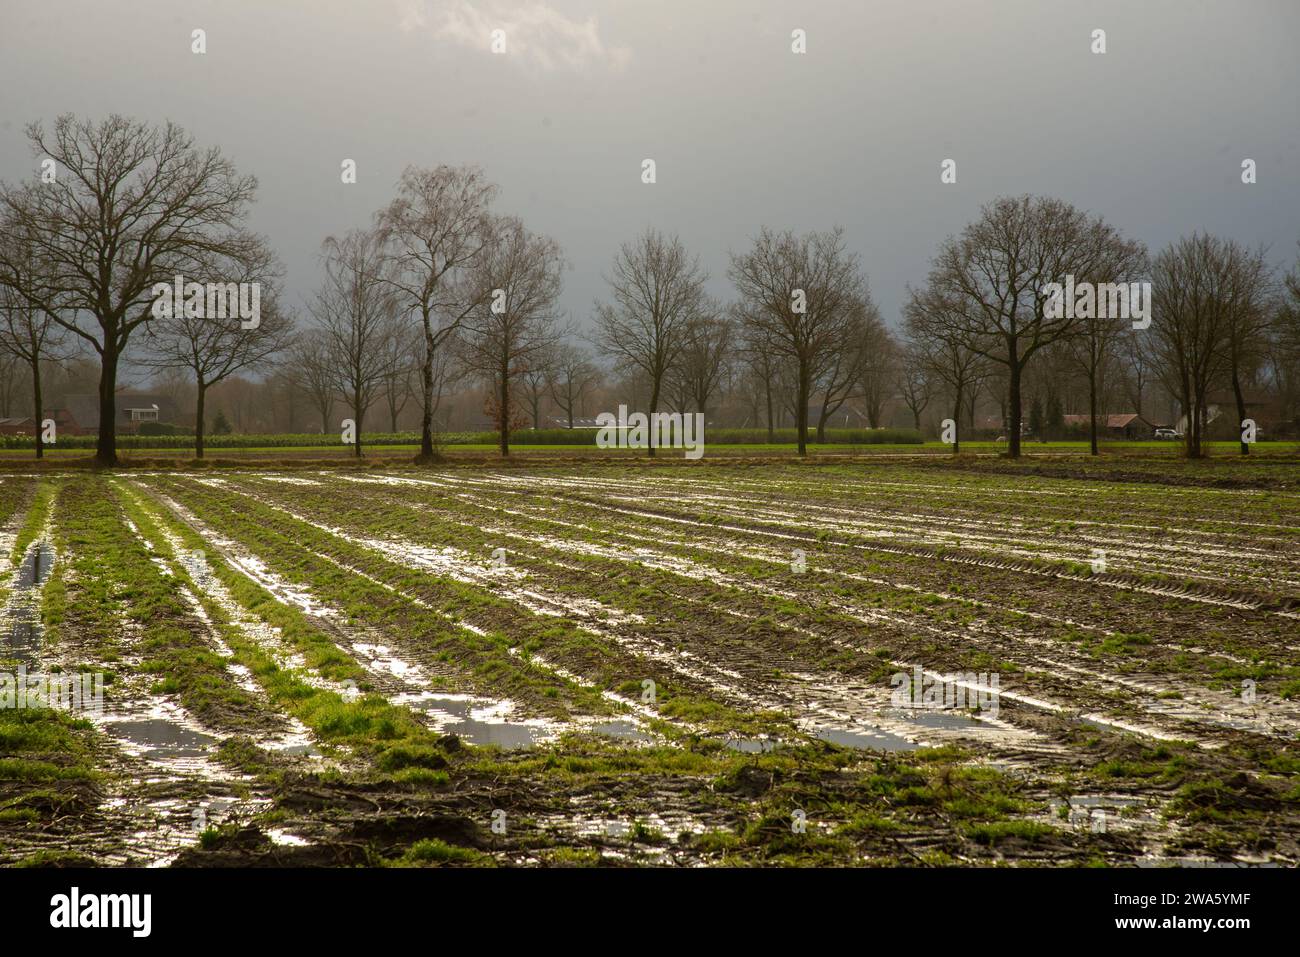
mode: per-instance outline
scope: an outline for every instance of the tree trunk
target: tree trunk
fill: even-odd
[[[1021,453],[1021,435],[1022,407],[1020,385],[1021,371],[1015,356],[1013,347],[1012,361],[1009,367],[1008,412],[1008,453],[1010,458],[1019,458]]]
[[[206,385],[200,378],[197,383],[195,441],[195,459],[202,459],[204,455],[205,411]]]
[[[1238,373],[1234,363],[1232,375],[1232,383],[1236,405],[1238,429],[1241,429],[1241,423],[1246,417],[1246,407]],[[1239,442],[1241,455],[1245,456],[1249,454],[1250,446],[1242,437]]]
[[[1201,421],[1200,400],[1198,394],[1192,393],[1191,404],[1188,416],[1187,434],[1188,440],[1188,454],[1190,458],[1199,458],[1201,453],[1200,442],[1200,425]]]
[[[1097,422],[1097,401],[1096,374],[1095,370],[1090,370],[1089,377],[1089,400],[1090,422],[1090,453],[1094,456],[1099,455]]]
[[[421,424],[421,446],[417,461],[432,461],[434,454],[432,434],[433,410],[433,371],[435,346],[427,309],[422,317],[425,336],[426,353],[421,371],[423,404]]]
[[[807,455],[808,403],[811,390],[808,371],[806,362],[801,361],[798,372],[797,402],[796,413],[796,425],[798,448],[798,454],[802,457]]]
[[[354,457],[360,459],[362,456],[362,411],[360,405],[359,395],[354,398],[353,408],[354,406]]]
[[[499,404],[498,418],[499,432],[499,444],[500,454],[504,457],[509,456],[509,385],[508,366],[504,366],[499,370],[500,378],[500,389],[498,398]]]
[[[33,352],[34,357],[31,364],[32,370],[35,433],[35,455],[36,459],[42,459],[44,454],[43,437],[43,406],[40,370],[39,353]]]
[[[98,434],[95,464],[101,467],[116,467],[118,463],[115,447],[116,429],[116,413],[115,398],[118,355],[115,334],[105,335],[105,341],[101,357],[101,373],[99,387],[99,417]]]
[[[650,457],[654,457],[656,453],[656,445],[658,438],[656,434],[655,418],[660,392],[660,381],[657,377],[652,385],[649,407],[648,430],[648,453]]]
[[[960,451],[960,420],[962,409],[962,397],[963,391],[960,385],[955,389],[954,413],[953,417],[954,429],[953,454],[958,455]]]

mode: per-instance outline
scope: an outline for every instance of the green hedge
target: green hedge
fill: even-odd
[[[327,448],[341,446],[339,434],[239,434],[213,435],[205,438],[205,449],[216,452],[225,449],[313,447]],[[847,445],[901,444],[922,444],[920,433],[910,429],[827,429],[827,443]],[[597,429],[543,429],[515,431],[511,436],[511,445],[557,445],[596,447]],[[118,449],[187,450],[193,448],[192,430],[176,430],[190,434],[118,435]],[[712,429],[705,432],[705,445],[766,444],[767,432],[761,429]],[[363,447],[382,445],[419,446],[419,434],[415,432],[362,432]],[[496,445],[496,432],[459,432],[439,434],[436,441],[443,446],[474,445]],[[59,436],[55,448],[92,449],[97,445],[95,435]],[[34,438],[26,436],[0,436],[0,449],[34,449]],[[778,444],[795,445],[795,429],[777,429],[774,437]]]

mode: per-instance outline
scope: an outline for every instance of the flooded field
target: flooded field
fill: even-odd
[[[570,467],[168,472],[0,477],[0,663],[10,695],[0,713],[0,863],[80,863],[191,866],[307,864],[991,865],[1001,863],[1294,866],[1300,847],[1300,492],[1279,478],[1214,487],[1159,477],[1041,475],[885,461],[870,464]],[[46,689],[93,675],[103,695],[73,707],[20,706],[19,679]]]

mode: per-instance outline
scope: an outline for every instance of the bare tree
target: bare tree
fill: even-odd
[[[678,411],[707,413],[708,403],[718,392],[727,375],[732,352],[733,325],[730,318],[717,303],[703,296],[698,315],[688,322],[685,332],[683,348],[678,361],[668,374],[677,401]]]
[[[12,286],[20,279],[21,261],[35,259],[42,263],[39,286],[17,286],[24,300],[91,345],[100,355],[98,465],[116,465],[116,391],[119,360],[133,331],[151,320],[155,284],[172,282],[177,275],[197,278],[216,252],[239,257],[241,251],[260,241],[241,225],[257,188],[254,177],[241,176],[216,146],[201,152],[179,126],[169,123],[159,129],[115,115],[97,124],[60,115],[50,137],[38,122],[26,130],[34,154],[55,161],[55,182],[0,187],[0,204],[6,215],[6,228],[22,250],[19,263],[0,252],[0,279]]]
[[[534,428],[538,426],[541,397],[549,380],[548,351],[558,337],[556,304],[561,291],[565,261],[559,245],[550,238],[533,234],[515,217],[502,217],[492,224],[492,241],[475,267],[477,285],[492,290],[490,298],[471,311],[464,319],[463,337],[467,364],[493,384],[497,391],[495,406],[498,411],[499,448],[502,456],[509,455],[511,383],[520,377],[526,378],[532,405]]]
[[[289,360],[294,384],[302,392],[306,394],[315,410],[319,413],[322,434],[331,430],[332,410],[336,395],[334,370],[332,364],[329,339],[325,330],[318,327],[305,330],[298,335],[292,348]]]
[[[533,354],[519,374],[519,389],[528,412],[528,420],[533,430],[541,429],[541,414],[543,403],[550,392],[550,386],[555,376],[558,358],[555,341]]]
[[[1078,317],[1076,333],[1062,340],[1071,359],[1083,372],[1088,384],[1090,454],[1099,455],[1098,432],[1098,404],[1102,389],[1104,372],[1113,362],[1120,339],[1128,331],[1133,331],[1130,317],[1123,314],[1126,310],[1112,308],[1098,299],[1088,315]],[[1141,244],[1116,237],[1100,250],[1091,275],[1075,275],[1076,281],[1085,280],[1094,284],[1126,282],[1146,272],[1146,248]]]
[[[1164,381],[1179,398],[1186,419],[1185,450],[1188,457],[1201,457],[1208,409],[1207,394],[1218,376],[1226,372],[1232,377],[1237,399],[1239,419],[1246,416],[1238,375],[1251,336],[1262,327],[1263,298],[1266,294],[1267,270],[1260,253],[1250,253],[1234,242],[1199,233],[1171,244],[1156,257],[1153,273],[1153,305],[1156,321],[1153,326]]]
[[[920,432],[922,427],[921,417],[933,397],[935,384],[932,370],[925,360],[923,349],[914,344],[910,344],[902,349],[897,380],[899,393],[904,403],[912,414],[916,430]]]
[[[975,361],[963,390],[965,397],[968,428],[974,433],[976,426],[976,418],[978,403],[981,395],[989,386],[992,374],[989,364],[980,357],[975,357]],[[954,415],[954,421],[960,423],[960,402]],[[997,390],[1000,396],[1004,390]],[[954,455],[958,450],[954,449]]]
[[[799,455],[806,455],[810,396],[817,376],[831,350],[844,342],[844,332],[855,316],[854,304],[866,298],[865,283],[856,257],[846,252],[842,228],[798,237],[791,231],[776,233],[764,227],[748,252],[732,256],[729,274],[745,305],[745,314],[755,326],[755,337],[768,345],[791,366],[795,377],[794,404]]]
[[[260,366],[287,346],[292,336],[293,320],[279,306],[275,286],[282,271],[273,254],[264,244],[241,250],[241,260],[210,266],[205,274],[226,276],[232,283],[255,282],[259,284],[259,315],[256,323],[244,323],[239,316],[208,315],[206,310],[189,310],[174,302],[169,314],[147,325],[147,352],[138,360],[142,366],[158,369],[185,369],[193,376],[195,389],[195,458],[203,458],[205,431],[205,401],[210,388],[237,373]]]
[[[1118,343],[1118,362],[1123,378],[1125,397],[1136,414],[1145,422],[1149,411],[1146,399],[1154,375],[1155,359],[1151,338],[1146,331],[1130,327],[1121,331]]]
[[[1275,286],[1272,268],[1266,260],[1266,251],[1262,248],[1250,250],[1229,239],[1223,244],[1223,255],[1227,258],[1225,295],[1227,302],[1226,366],[1236,406],[1238,429],[1248,415],[1243,385],[1245,379],[1256,372],[1262,364],[1267,350],[1269,326],[1274,317]],[[1239,452],[1244,456],[1250,453],[1250,445],[1242,434],[1239,440]]]
[[[0,417],[10,417],[15,399],[15,395],[20,384],[20,368],[24,364],[21,357],[8,352],[0,345]]]
[[[424,355],[421,370],[422,416],[420,462],[435,458],[433,434],[434,415],[440,395],[435,395],[438,384],[439,354],[447,346],[466,316],[484,301],[490,290],[473,286],[467,275],[490,241],[488,207],[497,192],[477,168],[440,166],[432,169],[406,168],[399,181],[397,198],[378,214],[378,224],[390,263],[384,278],[399,295],[400,303],[417,318],[424,341]]]
[[[569,429],[574,428],[575,413],[580,411],[585,398],[600,382],[600,371],[591,360],[589,351],[573,343],[562,343],[557,349],[557,355],[552,377],[548,385],[552,399],[565,415]]]
[[[1049,283],[1063,283],[1067,276],[1092,277],[1114,256],[1115,245],[1123,243],[1114,228],[1062,201],[1049,198],[1025,196],[998,199],[984,206],[980,218],[966,227],[959,236],[946,239],[933,260],[928,285],[949,306],[938,314],[954,334],[960,335],[967,348],[1008,369],[1008,455],[1020,456],[1022,415],[1021,379],[1028,361],[1043,348],[1075,333],[1078,325],[1071,309],[1047,310]]]
[[[1300,263],[1283,278],[1274,307],[1274,319],[1269,328],[1267,354],[1269,373],[1283,410],[1283,416],[1294,426],[1300,426]]]
[[[390,432],[397,432],[399,417],[407,405],[415,390],[415,384],[420,372],[421,364],[418,358],[423,346],[423,337],[417,328],[408,324],[395,330],[395,334],[382,344],[384,373],[381,389],[389,418]]]
[[[748,377],[762,394],[765,408],[765,420],[768,444],[775,444],[775,410],[774,391],[776,387],[777,367],[779,360],[776,350],[768,341],[762,324],[755,320],[743,305],[732,306],[733,321],[739,328],[741,338],[740,357],[747,371]]]
[[[869,426],[874,429],[881,427],[885,403],[893,396],[896,389],[899,360],[899,346],[887,328],[880,324],[868,329],[866,338],[861,347],[861,358],[857,365],[863,403]]]
[[[907,353],[909,366],[916,364],[923,366],[929,373],[947,386],[953,399],[953,455],[959,455],[963,396],[972,396],[988,374],[987,361],[967,345],[964,334],[945,312],[956,307],[946,302],[937,290],[928,287],[922,290],[909,289],[907,302],[904,308],[905,324],[909,341]],[[973,429],[974,406],[972,402],[968,419]]]
[[[852,395],[860,382],[864,365],[878,346],[884,326],[874,303],[869,299],[849,305],[854,314],[843,328],[844,340],[839,347],[826,350],[816,380],[816,387],[822,399],[816,427],[817,443],[825,443],[827,422]]]
[[[597,340],[621,365],[641,371],[649,382],[649,414],[657,413],[666,376],[686,346],[688,326],[702,314],[705,276],[696,259],[689,256],[678,237],[666,237],[651,228],[631,242],[623,243],[606,280],[611,288],[611,304],[596,303]],[[655,455],[655,443],[651,442],[648,449],[650,457]]]
[[[328,237],[323,244],[325,280],[312,305],[312,313],[324,332],[328,348],[328,368],[332,372],[335,390],[343,395],[351,408],[355,434],[354,456],[361,458],[364,417],[384,379],[386,372],[386,358],[382,343],[396,333],[397,303],[393,289],[384,281],[383,272],[386,263],[380,238],[375,231],[351,230],[341,238]]]
[[[18,288],[5,284],[0,275],[0,352],[13,357],[15,368],[19,362],[26,364],[31,388],[36,458],[43,458],[44,450],[42,375],[42,363],[57,358],[59,351],[65,344],[63,327],[41,308],[31,305]],[[11,250],[0,255],[15,267],[14,281],[26,288],[37,288],[40,284],[35,278],[36,267],[34,263],[23,261],[23,251]],[[7,385],[11,382],[10,373],[0,369],[0,373],[5,375]]]

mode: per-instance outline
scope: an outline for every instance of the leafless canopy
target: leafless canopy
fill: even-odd
[[[278,286],[283,270],[270,248],[262,242],[245,244],[238,258],[224,255],[216,256],[202,274],[222,276],[227,283],[259,283],[260,314],[255,324],[243,323],[238,316],[220,317],[192,314],[184,308],[172,308],[170,316],[156,319],[148,325],[145,346],[137,360],[141,365],[157,369],[184,369],[193,377],[196,389],[195,456],[200,459],[204,453],[206,395],[210,387],[240,372],[262,366],[290,343],[294,321],[279,302]]]
[[[470,310],[464,319],[463,338],[467,365],[495,388],[500,447],[502,456],[509,453],[511,386],[515,378],[535,374],[535,393],[544,392],[550,373],[543,359],[558,337],[556,304],[562,289],[562,278],[565,262],[561,248],[553,239],[531,233],[516,217],[500,217],[491,224],[491,240],[474,268],[474,286],[490,290],[489,297]],[[534,407],[534,427],[538,412]]]
[[[744,303],[744,314],[754,327],[749,339],[763,342],[795,372],[794,406],[800,455],[806,454],[809,400],[816,378],[837,349],[843,349],[861,304],[867,299],[866,286],[857,257],[847,251],[842,228],[796,236],[792,231],[776,233],[764,227],[747,252],[732,256],[729,274]]]
[[[1271,275],[1262,251],[1250,251],[1236,242],[1204,234],[1196,234],[1170,245],[1156,257],[1153,272],[1153,326],[1162,375],[1169,389],[1178,396],[1187,419],[1184,438],[1187,455],[1200,457],[1208,407],[1207,394],[1218,377],[1228,375],[1236,393],[1239,418],[1245,418],[1240,373],[1249,352],[1262,347],[1269,300],[1272,294]]]
[[[377,215],[377,225],[388,263],[383,277],[398,297],[399,305],[418,322],[425,346],[421,370],[422,414],[420,459],[426,461],[434,457],[433,420],[436,405],[434,393],[439,351],[447,346],[467,314],[483,301],[490,290],[469,282],[470,272],[491,240],[489,206],[497,192],[478,168],[441,166],[430,169],[407,167],[399,180],[397,197]]]
[[[241,262],[260,241],[242,226],[256,188],[255,178],[241,175],[216,147],[200,150],[181,128],[171,123],[159,128],[114,115],[97,124],[63,115],[49,134],[38,122],[26,128],[34,155],[55,160],[56,181],[0,186],[0,202],[6,231],[16,238],[21,257],[42,262],[38,285],[18,285],[18,264],[6,254],[0,254],[0,280],[18,289],[29,305],[39,309],[94,348],[102,358],[98,462],[115,464],[115,396],[118,362],[133,331],[151,320],[152,286],[181,276],[207,282],[203,272],[216,253]]]
[[[1009,454],[1019,456],[1022,420],[1021,378],[1027,362],[1041,349],[1076,334],[1079,321],[1067,310],[1046,310],[1048,283],[1064,283],[1068,275],[1087,281],[1106,274],[1129,246],[1111,226],[1063,201],[1051,198],[1025,196],[1000,198],[984,206],[980,218],[942,244],[932,263],[928,281],[929,290],[943,301],[946,307],[933,315],[970,350],[1008,369]]]
[[[340,238],[330,237],[323,244],[325,279],[313,302],[311,312],[325,336],[335,391],[343,394],[351,408],[355,431],[354,455],[362,456],[362,432],[365,415],[384,380],[387,369],[384,342],[396,332],[397,302],[391,286],[384,281],[385,258],[379,236],[372,230],[352,230]]]
[[[658,411],[666,376],[686,346],[689,325],[701,315],[704,302],[703,288],[707,277],[679,240],[649,229],[632,241],[623,243],[605,280],[610,284],[611,302],[596,304],[597,340],[621,366],[637,369],[650,383],[649,414]]]
[[[686,329],[684,345],[677,363],[669,373],[678,411],[707,413],[708,403],[720,390],[728,376],[734,351],[733,341],[734,328],[729,314],[716,302],[704,296],[699,315],[689,322]]]

